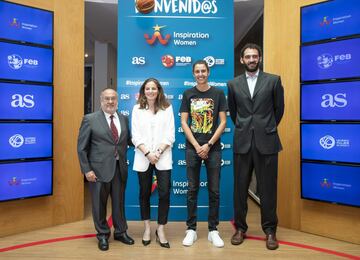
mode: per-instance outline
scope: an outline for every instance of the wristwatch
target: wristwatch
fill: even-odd
[[[209,147],[210,148],[214,145],[210,142],[207,143],[207,144]]]

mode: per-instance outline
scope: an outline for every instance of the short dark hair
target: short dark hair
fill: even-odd
[[[205,65],[207,69],[208,73],[210,70],[208,64],[205,60],[198,60],[193,64],[192,69],[193,73],[194,72],[195,66],[201,64]]]
[[[140,106],[140,109],[148,109],[148,103],[145,94],[145,87],[148,82],[154,82],[157,87],[158,91],[158,95],[155,102],[155,113],[156,113],[160,110],[158,109],[165,110],[168,106],[169,108],[170,104],[166,98],[164,92],[163,88],[158,80],[154,78],[147,78],[143,83],[140,88],[139,93],[139,97],[137,102]]]
[[[248,43],[241,49],[240,54],[242,59],[244,57],[244,53],[246,49],[256,49],[258,51],[259,57],[262,57],[262,51],[260,46],[256,44],[252,43]]]

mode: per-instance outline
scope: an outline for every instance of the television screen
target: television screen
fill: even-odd
[[[329,1],[307,6],[301,7],[301,42],[303,43],[322,40],[335,38],[345,36],[360,34],[360,1],[356,0],[337,0],[333,1]]]
[[[302,198],[317,200],[348,205],[360,207],[360,166],[348,166],[328,164],[321,164],[302,162],[301,175],[301,190]]]
[[[2,83],[0,81],[0,120],[52,120],[53,116],[53,87],[51,86],[32,85],[24,84]]]
[[[353,78],[360,77],[360,38],[355,38],[346,40],[329,42],[320,44],[305,46],[301,46],[301,81],[306,81],[327,80],[334,79]]]
[[[24,45],[0,42],[0,79],[24,81],[31,81],[48,83],[52,83],[53,79],[53,53],[52,49],[36,47]]]
[[[343,82],[319,84],[303,84],[301,87],[301,120],[344,120],[342,121],[360,120],[360,81],[355,81],[351,82]]]
[[[0,12],[1,16],[0,23],[0,38],[13,40],[31,43],[47,45],[53,45],[53,13],[49,11],[7,2],[0,1]]]
[[[52,123],[0,123],[0,160],[26,159],[29,158],[45,158],[52,157]]]
[[[360,124],[301,124],[301,149],[302,159],[319,160],[337,162],[360,163],[360,140],[359,136],[360,130]]]
[[[52,171],[53,167],[52,164],[52,160],[47,160],[43,161],[24,162],[4,163],[0,163],[0,201],[4,201],[18,199],[41,196],[50,195],[52,194]]]

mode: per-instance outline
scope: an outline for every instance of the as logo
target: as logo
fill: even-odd
[[[129,100],[130,98],[130,94],[120,94],[120,99],[123,100]]]
[[[323,108],[334,107],[344,107],[347,105],[346,94],[347,93],[338,93],[334,95],[330,94],[325,94],[322,96],[322,100],[321,105]]]
[[[140,57],[142,56],[136,57],[137,56],[133,57],[132,58],[132,64],[135,65],[144,65],[146,62],[145,57]]]
[[[123,115],[128,116],[130,115],[130,111],[128,110],[122,110],[119,112]]]
[[[168,34],[167,34],[164,39],[160,32],[160,29],[165,27],[167,26],[161,26],[157,25],[153,27],[154,31],[154,33],[151,38],[150,38],[148,34],[144,34],[146,41],[149,45],[153,45],[156,41],[157,40],[161,43],[159,44],[165,45],[167,44],[171,36]]]
[[[33,95],[25,94],[27,95],[15,94],[12,96],[11,106],[15,108],[32,108],[35,106],[34,97]]]
[[[179,143],[178,145],[178,149],[185,149],[186,147],[185,143]]]

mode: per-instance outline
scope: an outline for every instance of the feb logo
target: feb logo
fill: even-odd
[[[23,61],[22,57],[16,54],[11,54],[13,55],[8,55],[8,64],[12,69],[16,70],[20,69],[23,65]]]
[[[160,30],[161,29],[167,26],[161,26],[157,25],[153,27],[154,31],[154,32],[151,38],[150,38],[148,34],[144,34],[146,41],[149,45],[153,45],[157,40],[161,43],[159,44],[166,45],[171,37],[170,34],[166,34],[165,38],[161,35]]]
[[[318,65],[321,69],[326,69],[332,66],[334,60],[332,55],[327,53],[320,55],[317,57],[317,61]]]
[[[161,57],[161,61],[164,67],[169,68],[173,67],[175,63],[174,57],[170,55],[165,55]]]
[[[322,147],[327,150],[328,150],[334,147],[335,145],[335,141],[334,137],[330,136],[331,135],[327,135],[325,136],[321,138],[320,138],[319,142]]]
[[[17,148],[21,147],[24,143],[24,138],[23,136],[19,134],[16,134],[12,136],[9,139],[9,143],[13,148]]]

